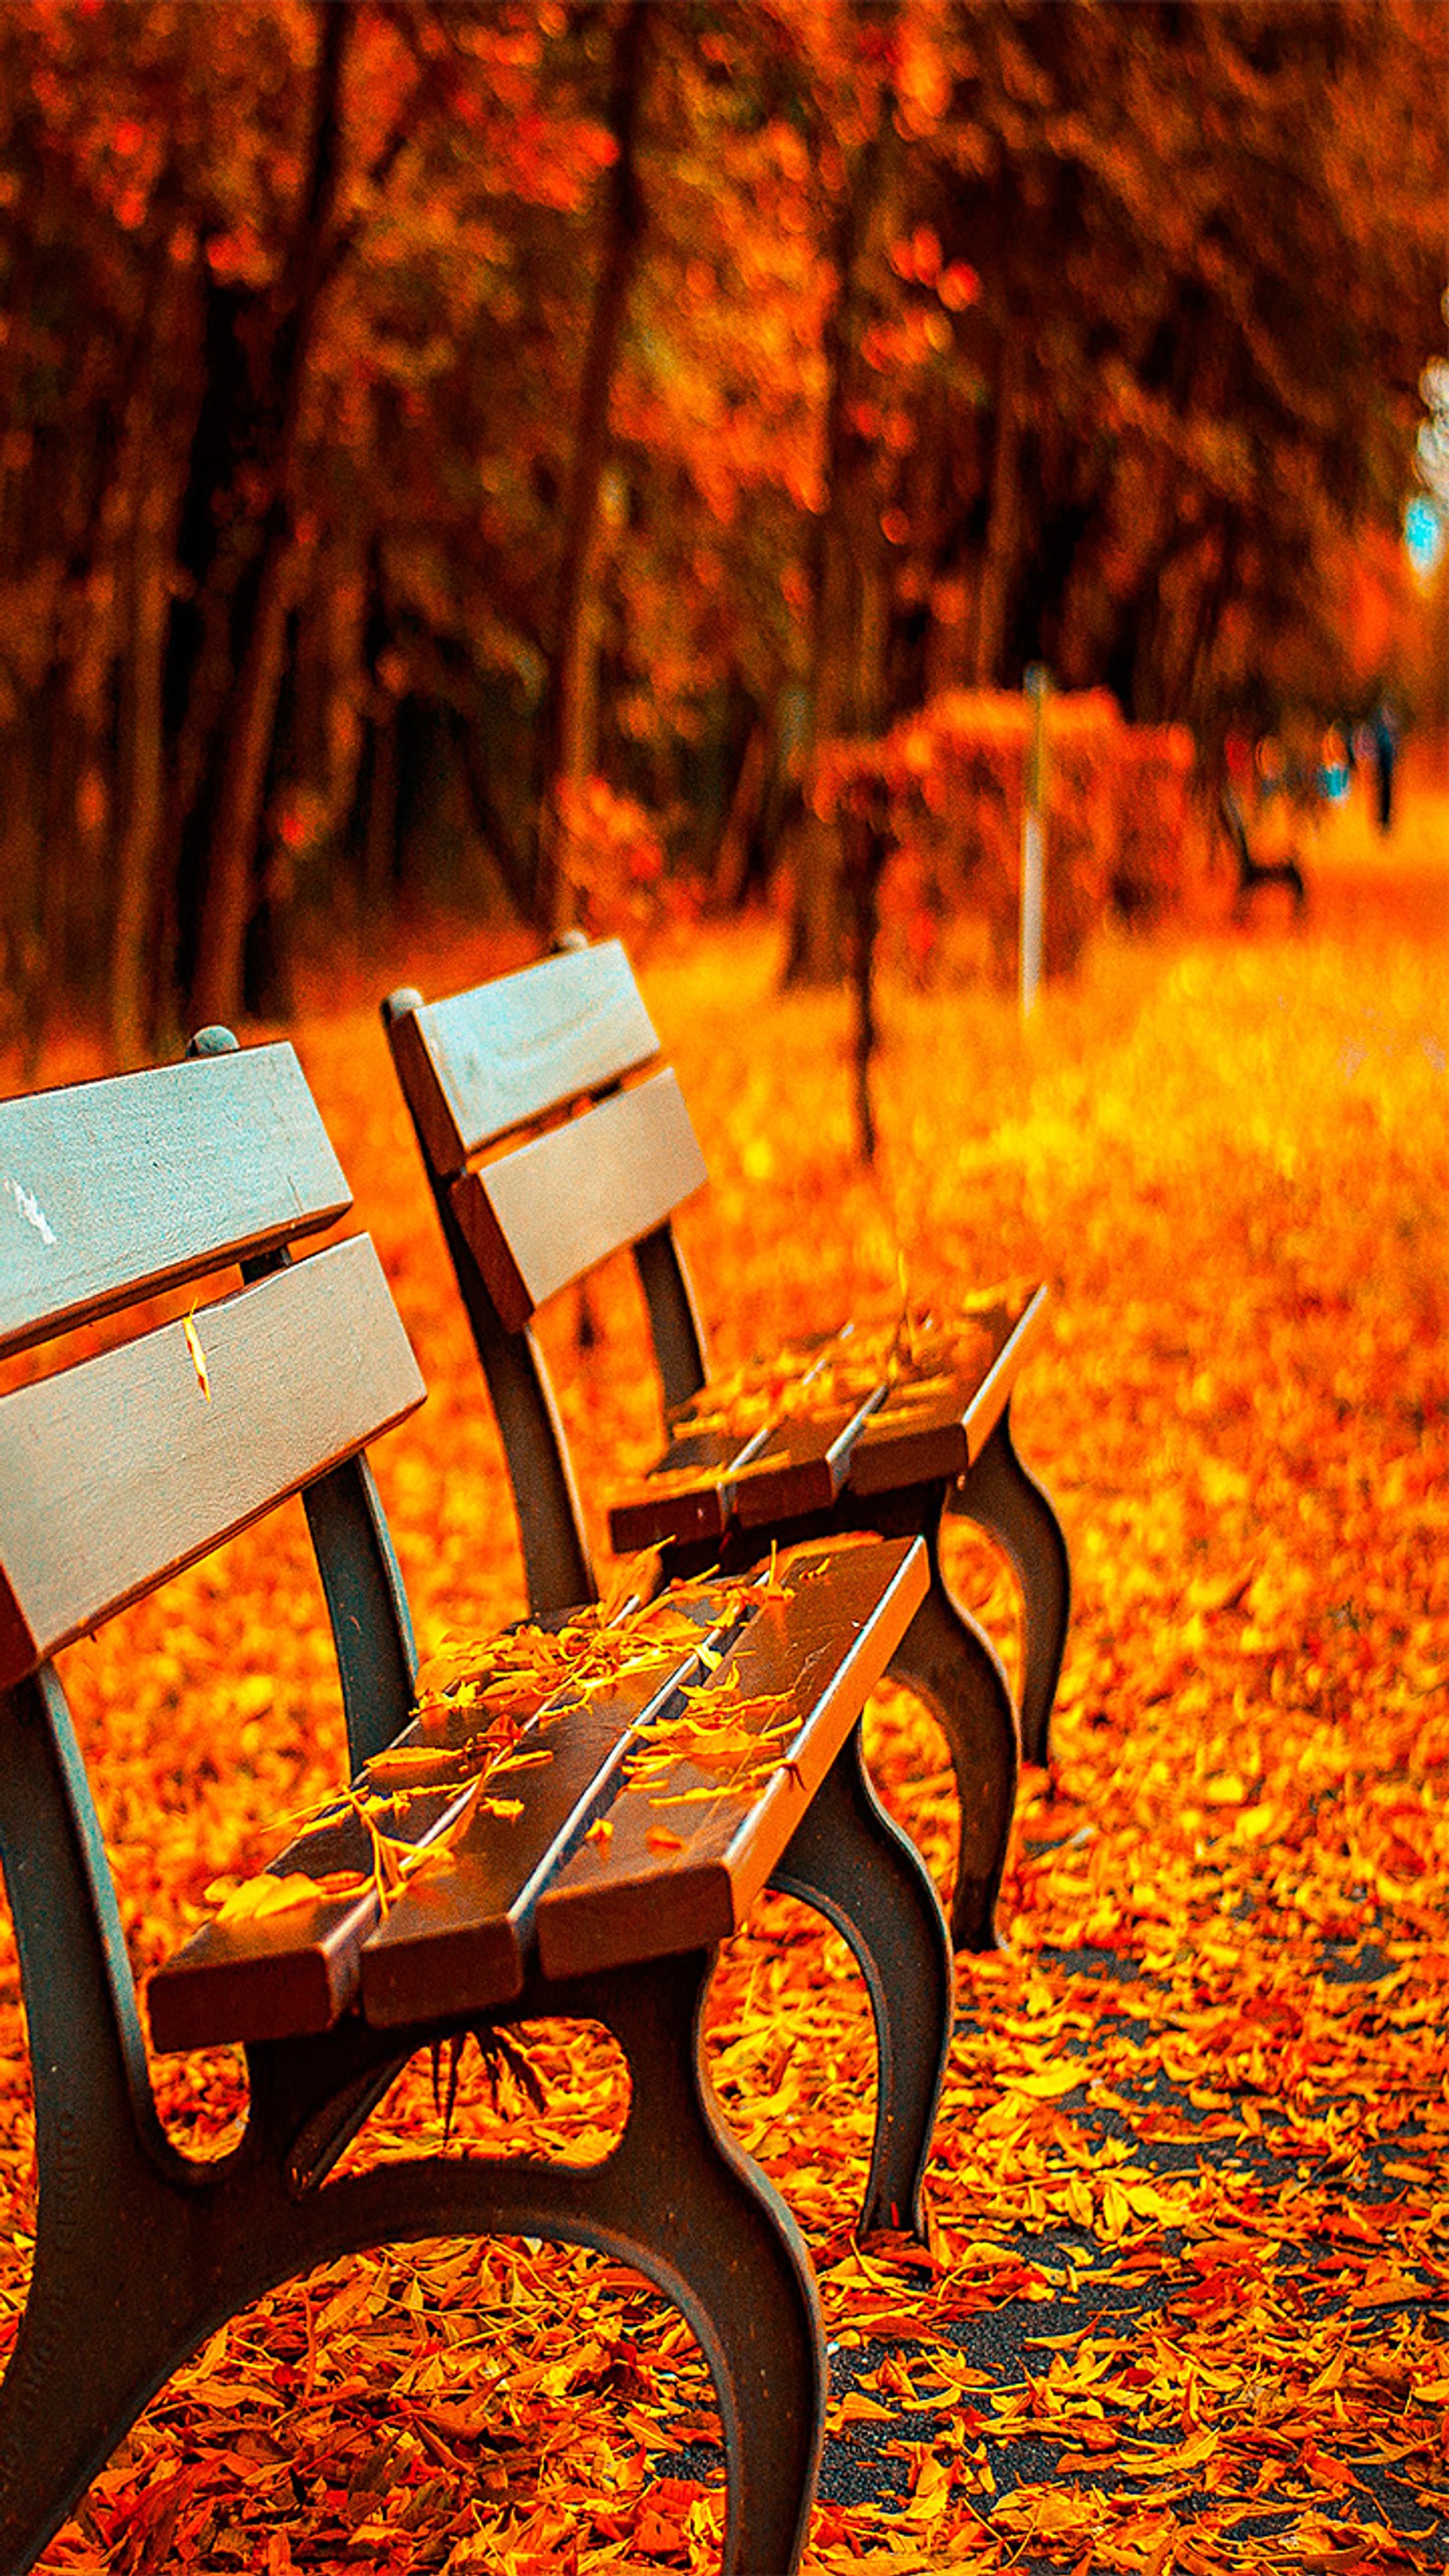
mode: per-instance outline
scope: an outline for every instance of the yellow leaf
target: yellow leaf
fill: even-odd
[[[206,1402],[211,1402],[211,1390],[207,1360],[192,1316],[188,1314],[183,1320],[183,1330],[200,1390]]]
[[[221,1894],[215,1921],[223,1926],[259,1921],[324,1902],[329,1893],[338,1893],[303,1873],[288,1873],[280,1876],[264,1874]],[[355,1881],[358,1891],[369,1883],[359,1876]],[[212,1889],[206,1890],[208,1901],[216,1901]]]
[[[1086,2081],[1088,2069],[1082,2062],[1069,2062],[1028,2074],[1011,2076],[1008,2081],[1012,2090],[1042,2100],[1057,2099]]]
[[[1234,1834],[1237,1840],[1250,1843],[1264,1840],[1280,1823],[1279,1811],[1271,1801],[1261,1801],[1241,1810],[1235,1821]]]
[[[1115,2179],[1109,2178],[1103,2187],[1102,2224],[1109,2238],[1114,2239],[1121,2234],[1131,2215],[1131,2205],[1124,2189]]]

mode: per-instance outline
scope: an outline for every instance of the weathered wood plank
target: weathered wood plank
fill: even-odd
[[[851,1452],[847,1482],[850,1490],[863,1496],[898,1490],[907,1484],[958,1477],[975,1461],[999,1418],[1021,1369],[1043,1334],[1049,1292],[1044,1284],[1034,1289],[1021,1309],[996,1306],[971,1318],[991,1337],[988,1350],[927,1405],[915,1408],[894,1398],[865,1425]],[[908,1395],[909,1377],[904,1379],[901,1392]]]
[[[391,2027],[441,2012],[477,2012],[515,1998],[523,1984],[540,1893],[617,1795],[634,1730],[673,1700],[681,1685],[701,1679],[703,1667],[696,1656],[678,1656],[651,1674],[637,1674],[566,1709],[553,1727],[545,1713],[526,1739],[550,1754],[547,1763],[499,1778],[498,1795],[520,1802],[519,1815],[498,1814],[479,1804],[438,1865],[418,1873],[372,1933],[361,1956],[363,2014],[375,2027]],[[701,1636],[709,1634],[710,1612],[701,1609]]]
[[[548,959],[463,994],[398,1015],[388,1027],[396,1062],[435,1171],[445,1178],[459,1173],[470,1156],[511,1131],[643,1066],[659,1053],[658,1040],[621,944],[613,941]]]
[[[352,1199],[291,1045],[276,1044],[0,1102],[0,1357],[144,1297],[323,1229],[346,1213]]]
[[[329,2028],[356,1998],[360,1947],[380,1917],[380,1898],[371,1882],[364,1890],[296,1905],[270,1917],[207,1923],[149,1980],[148,2001],[154,2045],[167,2050],[317,2033]],[[372,1863],[372,1840],[359,1812],[345,1805],[297,1836],[262,1876],[282,1878],[294,1873],[317,1880],[340,1872],[369,1874]],[[389,1799],[373,1819],[392,1839],[418,1848],[444,1831],[464,1802],[466,1790],[455,1783]],[[399,1747],[422,1741],[416,1724],[399,1739]],[[372,1791],[366,1772],[357,1785],[360,1797]]]
[[[369,1239],[340,1243],[200,1311],[188,1329],[179,1321],[0,1399],[0,1685],[11,1683],[79,1634],[198,1557],[414,1410],[426,1391]]]
[[[709,1774],[685,1763],[652,1792],[628,1787],[609,1809],[612,1832],[606,1845],[582,1844],[537,1903],[539,1964],[552,1977],[587,1973],[712,1942],[736,1929],[788,1842],[869,1692],[883,1672],[928,1587],[926,1552],[920,1540],[865,1541],[798,1551],[793,1565],[819,1564],[787,1598],[759,1610],[722,1668],[721,1679],[737,1666],[743,1699],[785,1694],[800,1717],[786,1766],[776,1771],[764,1792],[753,1800],[714,1796],[697,1805],[672,1803],[689,1792],[716,1788]],[[648,1836],[662,1825],[680,1837],[678,1850],[651,1849]]]
[[[608,1511],[610,1543],[616,1554],[627,1555],[670,1538],[682,1541],[722,1537],[734,1510],[734,1477],[769,1437],[769,1425],[742,1441],[727,1432],[709,1431],[675,1437],[650,1475],[615,1499]],[[709,1482],[694,1481],[706,1475]]]
[[[507,1330],[519,1331],[549,1298],[614,1252],[658,1227],[708,1176],[675,1076],[666,1070],[519,1147],[452,1186],[452,1209]]]
[[[661,1663],[587,1699],[565,1691],[524,1726],[518,1750],[548,1755],[538,1766],[503,1771],[494,1782],[494,1795],[519,1802],[519,1815],[497,1814],[472,1801],[479,1713],[475,1704],[431,1706],[358,1776],[356,1798],[378,1800],[372,1820],[391,1840],[421,1849],[459,1827],[456,1849],[421,1873],[384,1910],[375,1888],[300,1903],[277,1915],[208,1924],[149,1983],[153,2039],[167,2049],[324,2031],[363,1994],[367,2017],[382,2028],[509,2000],[520,1988],[538,1886],[552,1859],[568,1851],[614,1793],[630,1731],[702,1670],[696,1653],[677,1645]],[[357,1806],[339,1804],[293,1840],[264,1875],[313,1878],[372,1869],[372,1839]],[[680,1605],[704,1641],[712,1637],[729,1592],[723,1588]]]
[[[788,1417],[775,1427],[755,1454],[736,1473],[734,1510],[743,1527],[763,1527],[831,1504],[847,1481],[854,1447],[890,1390],[882,1381],[854,1405],[834,1408],[818,1417]]]

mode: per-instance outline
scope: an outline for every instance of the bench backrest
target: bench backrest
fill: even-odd
[[[421,1402],[424,1386],[369,1238],[354,1236],[293,1265],[289,1244],[332,1225],[351,1198],[292,1048],[277,1044],[243,1052],[211,1032],[198,1061],[0,1102],[0,1357],[241,1264],[241,1290],[17,1386],[0,1399],[0,1687],[22,1682],[64,1646],[299,1491],[306,1506],[337,1640],[354,1762],[391,1740],[408,1716],[414,1660],[405,1599],[362,1448]]]
[[[541,1613],[594,1598],[595,1586],[566,1445],[544,1363],[528,1327],[535,1312],[618,1250],[631,1249],[641,1281],[665,1401],[682,1404],[707,1376],[702,1329],[670,1217],[708,1176],[676,1079],[659,1061],[659,1042],[621,945],[575,948],[441,1002],[426,1004],[414,990],[396,991],[383,1006],[384,1021],[499,1418],[521,1528],[531,1607]]]

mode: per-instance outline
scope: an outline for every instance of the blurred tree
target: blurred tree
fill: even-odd
[[[878,733],[945,686],[1015,683],[1034,657],[1071,685],[1108,682],[1129,714],[1216,727],[1269,694],[1352,692],[1342,569],[1397,526],[1442,283],[1447,15],[1406,0],[808,0],[566,6],[563,0],[211,0],[16,0],[0,13],[0,929],[10,1023],[33,1039],[50,1000],[103,997],[118,1053],[134,1058],[192,1014],[284,1008],[293,909],[379,926],[406,894],[507,903],[543,937],[580,901],[592,920],[688,861],[733,900],[792,857],[796,971],[837,972],[851,942],[839,844],[799,792],[809,762],[830,740]]]
[[[646,0],[623,0],[614,31],[607,124],[615,155],[608,180],[599,265],[578,391],[575,427],[564,505],[541,737],[542,756],[537,795],[537,856],[533,910],[541,930],[552,936],[567,926],[568,888],[559,864],[559,795],[565,783],[579,788],[594,768],[592,582],[601,487],[610,437],[611,402],[632,279],[643,231],[644,213],[638,173],[638,130],[650,14]]]

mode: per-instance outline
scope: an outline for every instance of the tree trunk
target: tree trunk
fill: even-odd
[[[880,920],[880,885],[891,846],[882,803],[877,800],[868,816],[854,817],[843,829],[847,848],[847,877],[852,915],[850,977],[853,1000],[852,1066],[858,1146],[863,1163],[874,1165],[878,1140],[872,1091],[872,1071],[879,1047],[879,1027],[875,1012],[875,969]]]
[[[231,1022],[242,997],[245,939],[251,901],[252,865],[282,670],[293,534],[293,487],[303,396],[335,231],[341,167],[341,94],[343,67],[353,19],[348,7],[322,5],[317,10],[319,42],[308,178],[289,255],[274,355],[277,430],[270,466],[271,499],[266,513],[255,591],[238,645],[235,685],[225,715],[227,739],[210,842],[191,1006],[195,1023]]]
[[[769,745],[766,719],[757,714],[750,725],[716,855],[711,892],[714,905],[733,911],[740,905],[748,877],[752,841],[766,794]]]
[[[828,383],[826,430],[828,506],[816,529],[811,680],[804,755],[807,771],[817,746],[833,738],[878,733],[886,715],[885,641],[888,606],[873,445],[854,423],[855,405],[873,386],[859,352],[872,307],[871,262],[883,256],[900,159],[894,87],[884,81],[874,128],[848,184],[837,228],[835,258],[837,289],[825,336]],[[839,983],[847,960],[841,833],[814,816],[808,805],[794,851],[795,894],[785,980],[791,983]]]
[[[46,1027],[48,994],[47,962],[41,928],[41,838],[34,806],[39,774],[36,743],[29,723],[16,723],[0,729],[0,899],[4,899],[0,931],[0,993],[8,1013],[0,1032],[8,1042],[13,1030],[20,1047],[22,1081],[28,1085],[36,1080]]]
[[[649,0],[624,0],[614,35],[609,124],[617,149],[609,181],[601,262],[581,380],[557,585],[538,784],[535,919],[540,930],[552,939],[568,927],[568,889],[562,876],[558,800],[560,784],[585,774],[594,641],[590,593],[601,481],[608,448],[610,402],[629,295],[645,221],[637,167],[637,140],[650,15]]]
[[[1011,582],[1020,544],[1019,471],[1021,359],[1019,334],[1008,325],[1003,335],[997,398],[997,417],[987,531],[977,608],[974,676],[976,687],[984,689],[1001,684]]]
[[[155,927],[156,874],[162,814],[162,692],[169,589],[165,540],[169,495],[159,471],[141,477],[132,531],[129,573],[129,647],[122,684],[123,759],[127,801],[116,860],[117,886],[110,955],[109,1014],[115,1058],[124,1069],[142,1063],[149,1049],[152,997],[152,940]]]

